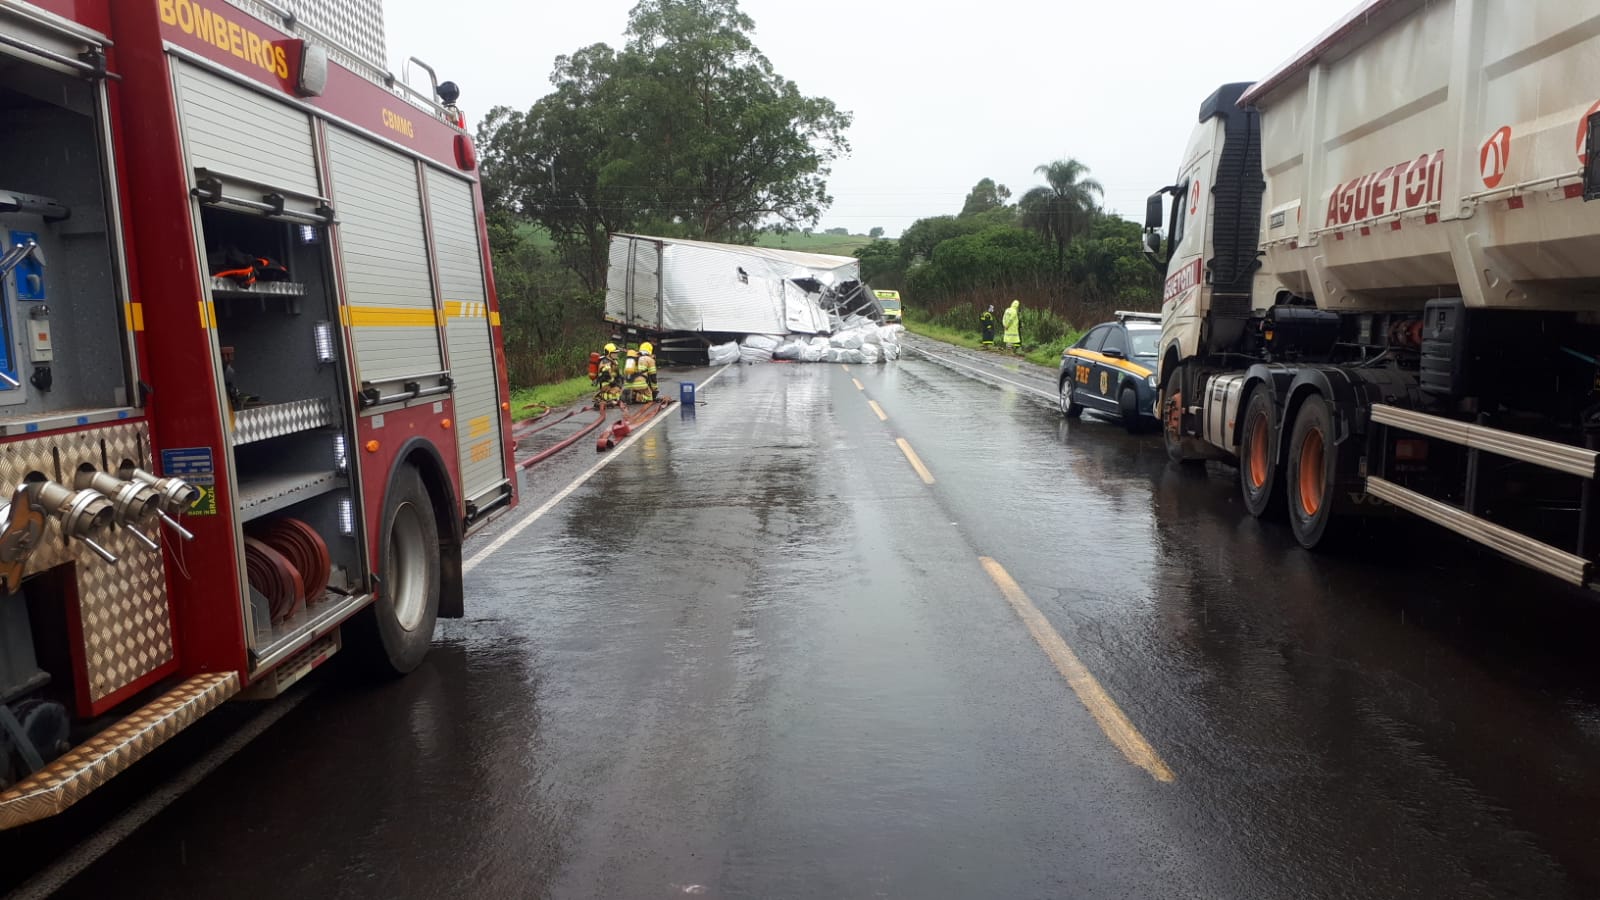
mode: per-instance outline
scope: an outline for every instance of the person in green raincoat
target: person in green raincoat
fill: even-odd
[[[1006,309],[1003,315],[1004,341],[1008,349],[1014,352],[1020,352],[1020,300],[1013,300],[1011,306]]]

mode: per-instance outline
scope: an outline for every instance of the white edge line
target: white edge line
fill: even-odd
[[[6,900],[32,900],[51,896],[183,796],[310,696],[316,688],[310,687],[293,695],[278,700],[172,779],[78,844],[52,864],[6,895]]]
[[[539,520],[620,455],[627,447],[654,427],[667,419],[665,415],[659,414],[611,450],[596,464],[527,516],[471,556],[463,565],[463,576],[470,573],[489,556],[505,546],[518,535]],[[709,384],[734,364],[729,364],[719,369],[701,383],[701,388]]]
[[[1050,394],[1017,381],[1012,381],[1004,376],[966,365],[959,364],[948,357],[941,356],[917,347],[918,352],[929,359],[938,360],[939,365],[948,365],[953,368],[965,368],[966,372],[976,372],[984,378],[992,378],[996,381],[1004,381],[1015,388],[1020,388],[1026,391],[1054,402],[1054,394]]]

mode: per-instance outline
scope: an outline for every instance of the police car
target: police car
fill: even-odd
[[[1159,314],[1118,311],[1116,321],[1095,326],[1062,355],[1058,382],[1060,408],[1067,417],[1076,418],[1086,409],[1119,416],[1129,430],[1134,431],[1155,422],[1154,405],[1157,389],[1156,372],[1158,339],[1161,331]]]

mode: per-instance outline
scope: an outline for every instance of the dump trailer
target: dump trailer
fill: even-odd
[[[828,334],[847,316],[858,315],[881,322],[882,308],[870,289],[860,281],[859,259],[788,250],[619,233],[611,236],[605,309],[605,320],[636,334],[649,337],[667,353],[704,350],[707,339],[754,334]]]
[[[0,0],[0,378],[0,830],[62,811],[230,698],[271,698],[339,652],[355,650],[372,669],[400,674],[426,654],[437,617],[463,615],[462,540],[516,502],[503,352],[473,148],[449,82],[410,88],[387,72],[379,0]]]
[[[1600,192],[1600,0],[1369,0],[1263,81],[1223,86],[1205,101],[1174,182],[1150,197],[1145,248],[1166,271],[1159,377],[1161,417],[1168,451],[1175,460],[1219,458],[1236,463],[1244,505],[1255,516],[1285,515],[1298,541],[1310,549],[1337,535],[1356,515],[1416,515],[1569,583],[1591,586],[1600,537],[1595,481],[1600,447],[1600,205],[1591,202]]]

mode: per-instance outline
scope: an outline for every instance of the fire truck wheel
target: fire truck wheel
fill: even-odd
[[[1282,472],[1275,453],[1278,426],[1276,411],[1269,392],[1263,388],[1253,391],[1247,404],[1239,449],[1239,471],[1241,491],[1246,508],[1252,516],[1259,518],[1280,513],[1284,509]]]
[[[438,531],[430,497],[418,471],[408,465],[396,477],[383,514],[378,598],[370,608],[370,617],[354,636],[364,652],[369,668],[380,675],[403,675],[418,667],[430,648],[438,611],[441,589]]]
[[[1330,522],[1333,518],[1337,473],[1338,451],[1333,442],[1333,422],[1330,407],[1319,394],[1307,398],[1295,416],[1286,475],[1287,504],[1291,526],[1298,541],[1307,549],[1313,549],[1328,539]]]

